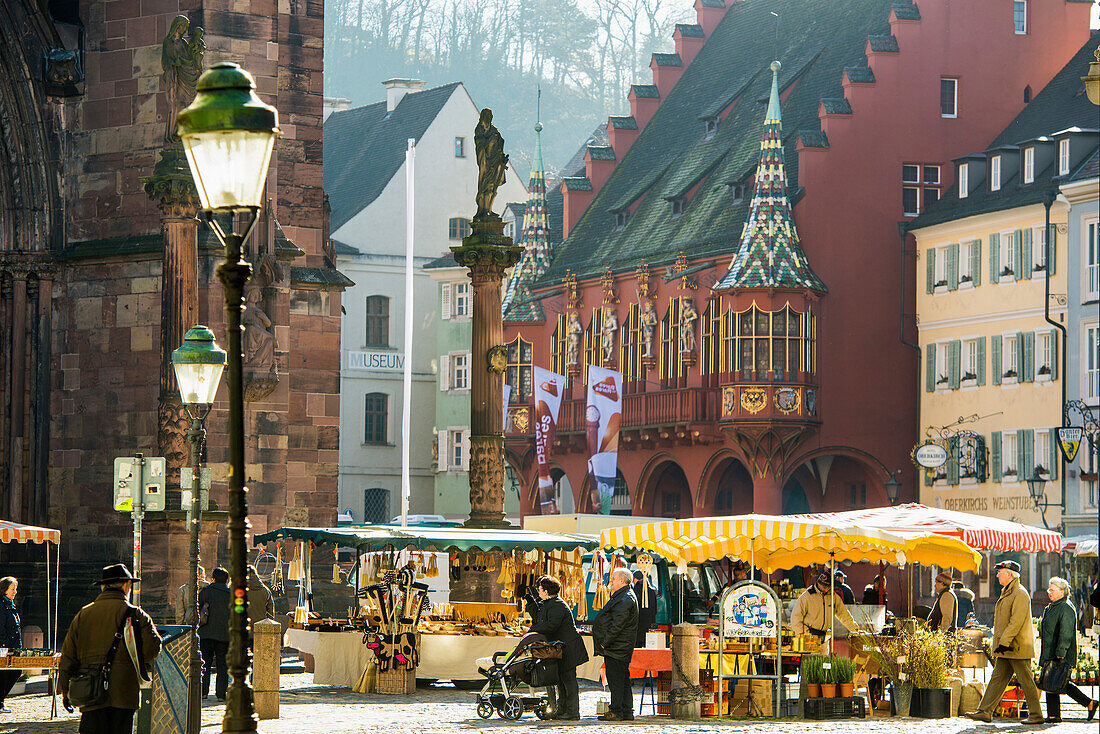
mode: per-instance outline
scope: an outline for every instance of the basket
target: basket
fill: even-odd
[[[51,656],[13,656],[9,658],[11,668],[36,669],[54,669],[58,667],[59,661],[59,657]]]
[[[0,657],[0,668],[9,668],[8,660],[9,660],[8,656]]]
[[[415,668],[394,667],[388,670],[378,672],[375,692],[379,694],[406,695],[415,691]]]
[[[845,698],[806,698],[804,708],[806,719],[821,720],[830,720],[852,718],[864,718],[866,714],[866,700],[861,697],[847,697]]]

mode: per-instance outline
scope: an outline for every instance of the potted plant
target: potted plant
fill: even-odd
[[[803,659],[803,673],[805,677],[807,685],[807,696],[810,698],[820,698],[822,693],[821,686],[823,679],[822,656],[816,655],[808,656]]]
[[[857,636],[863,648],[877,663],[883,674],[890,682],[891,700],[891,714],[895,716],[906,716],[910,714],[912,691],[912,677],[913,631],[911,627],[899,627],[897,636],[886,636],[876,632],[867,632]]]
[[[951,689],[948,684],[949,670],[957,656],[958,644],[953,635],[931,630],[921,630],[914,635],[913,680],[914,691],[911,706],[911,715],[927,718],[946,718],[950,716]]]
[[[854,684],[855,664],[852,659],[845,657],[836,657],[833,662],[833,669],[834,675],[838,688],[838,696],[842,698],[848,698],[853,696],[854,692]]]
[[[1005,266],[1002,271],[1000,275],[1003,276],[1014,276],[1014,272],[1012,268]]]
[[[822,669],[821,695],[825,698],[835,698],[837,695],[837,688],[836,671],[835,669],[837,658],[831,655],[824,657],[821,665]]]

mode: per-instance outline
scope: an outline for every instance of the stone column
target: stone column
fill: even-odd
[[[11,369],[10,398],[10,444],[8,448],[8,455],[10,462],[8,492],[8,514],[12,520],[18,522],[25,519],[23,514],[24,462],[24,434],[25,418],[24,413],[26,381],[26,366],[25,362],[26,346],[27,269],[14,264],[11,269],[12,276]]]
[[[472,234],[463,239],[461,246],[452,248],[457,263],[469,268],[473,291],[472,344],[470,367],[471,397],[471,425],[469,475],[471,511],[466,527],[509,527],[504,512],[504,448],[502,399],[506,354],[502,341],[501,283],[505,270],[517,262],[523,250],[503,234],[504,223],[498,215],[493,215],[472,221]]]
[[[672,691],[683,689],[691,690],[699,684],[700,653],[699,648],[699,629],[694,625],[687,623],[673,625],[671,648],[674,661],[672,675]],[[675,702],[671,704],[671,717],[677,719],[700,720],[700,701],[692,700],[683,703]]]
[[[169,486],[179,487],[179,468],[188,464],[190,455],[186,435],[190,422],[181,406],[171,361],[171,353],[182,344],[185,332],[194,324],[197,312],[197,246],[199,201],[181,143],[170,143],[162,149],[152,177],[142,178],[146,192],[162,212],[162,229],[164,244],[161,289],[161,340],[160,385],[158,408],[158,452],[167,459],[169,471]]]
[[[281,660],[282,632],[281,624],[273,620],[259,620],[254,625],[254,667],[252,675],[256,713],[261,720],[278,719],[280,702],[279,681]]]

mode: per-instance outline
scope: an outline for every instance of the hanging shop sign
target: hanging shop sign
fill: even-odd
[[[1080,427],[1061,427],[1055,430],[1059,448],[1066,462],[1072,464],[1079,450],[1083,436],[1083,429]]]
[[[933,441],[927,441],[915,447],[911,454],[912,460],[918,465],[927,469],[935,469],[941,467],[947,462],[949,457],[947,449],[940,444]]]

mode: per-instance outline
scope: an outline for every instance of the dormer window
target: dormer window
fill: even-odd
[[[708,117],[704,119],[704,128],[705,126],[704,140],[708,140],[714,137],[717,133],[719,121],[718,117],[714,116],[712,117]]]
[[[967,197],[969,185],[968,180],[968,163],[959,164],[958,171],[958,198],[962,199]]]
[[[1035,152],[1035,147],[1029,147],[1024,149],[1023,178],[1023,183],[1027,184],[1034,182]]]
[[[1059,141],[1058,148],[1059,153],[1058,156],[1058,175],[1063,176],[1069,174],[1070,164],[1070,143],[1069,139],[1064,139]]]
[[[990,191],[998,191],[1001,187],[1001,156],[997,155],[992,157],[990,163]]]
[[[730,188],[732,196],[732,204],[736,205],[744,200],[746,192],[746,185],[741,183],[737,183],[733,184],[730,184]]]
[[[671,214],[673,219],[680,217],[684,211],[685,203],[684,197],[678,197],[670,200],[671,208]]]
[[[628,222],[630,214],[629,210],[623,210],[615,212],[615,229],[620,230],[624,228]]]

